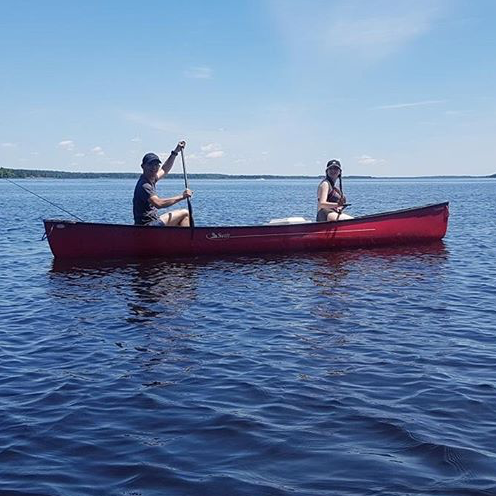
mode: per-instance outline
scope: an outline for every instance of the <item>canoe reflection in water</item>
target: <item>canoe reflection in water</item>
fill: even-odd
[[[321,288],[321,294],[326,296],[326,301],[315,309],[316,316],[336,319],[353,312],[357,319],[366,310],[374,309],[382,303],[386,304],[404,298],[424,298],[433,299],[433,294],[438,295],[443,291],[444,274],[449,254],[443,241],[439,241],[431,244],[393,248],[378,248],[370,250],[342,251],[330,254],[315,254],[313,258],[316,263],[311,275],[314,286]],[[426,292],[420,292],[425,286]],[[332,295],[331,301],[328,295]]]
[[[448,254],[443,241],[410,247],[362,249],[328,253],[270,254],[254,256],[226,256],[215,259],[204,257],[172,261],[152,260],[93,262],[86,261],[81,263],[53,261],[52,273],[64,277],[70,284],[60,284],[57,294],[60,298],[94,301],[101,301],[102,305],[120,307],[124,302],[128,310],[125,319],[130,324],[146,323],[156,320],[161,329],[174,324],[175,328],[195,327],[195,318],[212,320],[213,326],[218,315],[243,318],[239,313],[251,309],[256,313],[256,305],[269,306],[276,321],[279,311],[285,311],[291,307],[299,307],[307,294],[315,294],[315,287],[322,298],[316,299],[311,310],[315,317],[337,317],[343,313],[356,312],[355,305],[372,308],[389,295],[406,294],[413,285],[417,288],[423,284],[431,291],[442,286],[444,267]],[[193,318],[191,311],[193,301],[198,303],[192,307],[198,310]],[[122,308],[116,308],[114,315],[122,314]],[[232,298],[237,298],[240,308],[235,306]]]
[[[91,293],[86,293],[87,297],[101,298],[103,303],[107,305],[117,298],[121,304],[125,301],[130,313],[126,319],[130,324],[152,321],[158,317],[175,318],[197,297],[198,273],[198,264],[182,261],[178,262],[154,260],[121,261],[117,260],[104,262],[90,261],[77,262],[71,261],[61,261],[54,259],[51,273],[63,276],[82,288],[91,286]]]
[[[141,322],[161,316],[176,317],[182,313],[197,296],[198,276],[198,269],[195,264],[187,263],[172,263],[162,262],[157,264],[145,264],[139,263],[134,266],[134,270],[131,274],[130,287],[135,295],[128,303],[131,315],[127,320],[131,322]]]

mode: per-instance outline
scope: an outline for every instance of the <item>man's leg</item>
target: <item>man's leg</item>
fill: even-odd
[[[168,226],[172,226],[189,227],[189,215],[187,209],[183,209],[179,210],[175,210],[161,215],[160,219],[164,224]]]

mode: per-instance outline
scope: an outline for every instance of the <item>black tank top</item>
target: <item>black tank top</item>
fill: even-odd
[[[341,192],[338,187],[333,187],[330,181],[326,179],[322,182],[327,182],[329,185],[329,190],[326,201],[330,203],[338,203],[342,198],[344,202],[346,201],[344,196]]]

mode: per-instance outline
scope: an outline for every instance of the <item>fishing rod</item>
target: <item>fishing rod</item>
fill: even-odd
[[[58,205],[43,197],[29,190],[28,188],[24,187],[13,181],[8,178],[5,178],[6,180],[20,188],[26,191],[35,196],[57,208],[70,215],[82,222],[84,222],[84,220],[72,213],[66,210]]]

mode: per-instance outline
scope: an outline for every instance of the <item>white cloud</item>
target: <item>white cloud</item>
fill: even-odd
[[[137,137],[132,138],[130,141],[134,143],[141,143],[142,141],[142,139],[141,138],[137,136]]]
[[[223,156],[224,154],[225,153],[221,150],[216,150],[218,151],[213,151],[206,154],[205,157],[208,158],[219,158]]]
[[[17,146],[17,144],[16,143],[8,142],[4,142],[0,144],[1,147],[6,148],[16,148]]]
[[[74,142],[71,140],[63,140],[58,143],[58,147],[59,147],[65,150],[70,151],[74,150],[75,146]]]
[[[317,53],[318,57],[341,55],[358,57],[364,59],[379,59],[397,51],[404,46],[429,31],[441,15],[445,4],[445,0],[416,0],[412,2],[392,2],[388,0],[341,0],[312,2],[310,9],[308,2],[301,0],[274,0],[272,3],[277,22],[289,45],[293,47],[296,53],[307,57]]]
[[[40,153],[36,151],[33,151],[29,153],[31,154],[29,155],[36,156],[40,155]]]
[[[357,157],[357,161],[360,165],[367,166],[380,165],[385,163],[385,159],[378,159],[371,157],[367,155],[363,155],[359,157]]]
[[[74,153],[74,157],[83,157],[87,154],[80,152],[75,154]]]
[[[330,26],[325,40],[329,47],[350,50],[363,55],[384,56],[395,50],[412,39],[428,30],[430,24],[425,20],[413,19],[405,17],[384,16],[386,17],[373,17],[362,19],[351,19],[339,20]]]
[[[204,152],[208,152],[217,151],[221,150],[221,145],[217,143],[212,143],[208,144],[201,146],[201,150]]]
[[[219,143],[211,143],[201,146],[201,150],[203,153],[204,158],[212,159],[216,158],[220,158],[225,155],[224,154],[224,150],[223,152],[222,147]]]
[[[183,131],[180,130],[178,125],[171,122],[169,122],[148,114],[128,112],[124,114],[124,118],[127,120],[146,127],[157,130],[173,134],[176,134]]]
[[[184,75],[189,78],[196,79],[211,79],[213,74],[213,72],[211,68],[204,66],[198,66],[196,67],[191,67],[184,71]]]
[[[428,100],[424,101],[414,102],[408,103],[404,103],[388,105],[374,107],[373,110],[396,109],[416,107],[423,106],[427,106],[441,104],[447,102],[444,100]]]
[[[98,146],[95,146],[95,147],[91,149],[91,152],[95,154],[100,156],[105,155],[104,151],[103,151],[102,147]]]

